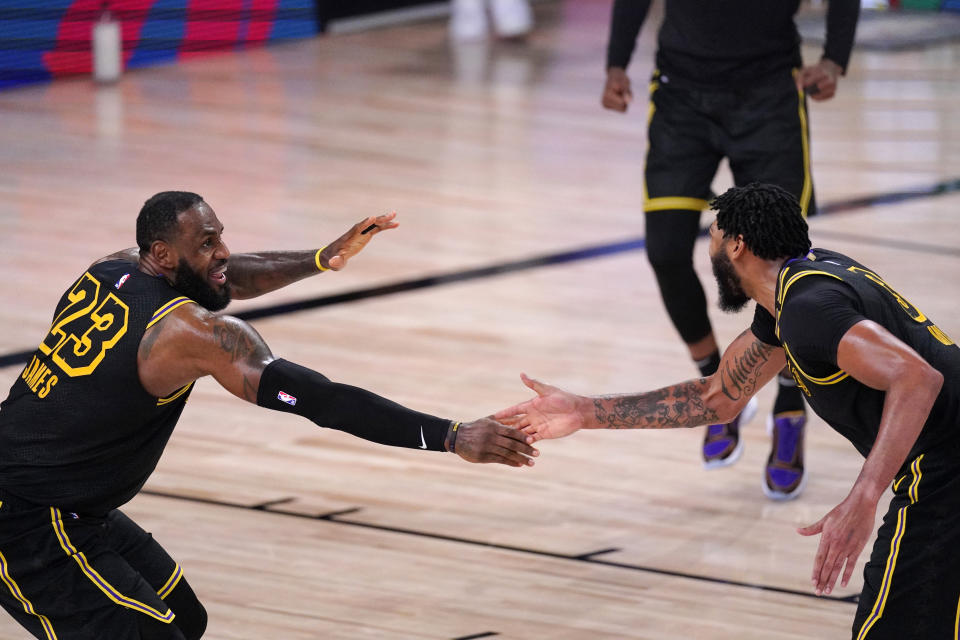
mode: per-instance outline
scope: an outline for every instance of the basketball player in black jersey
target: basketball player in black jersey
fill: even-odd
[[[322,271],[342,269],[377,233],[396,227],[393,214],[367,218],[322,249],[231,255],[221,237],[223,226],[201,196],[185,192],[163,192],[147,200],[137,219],[137,246],[92,264],[59,300],[51,328],[0,407],[0,604],[35,637],[50,640],[180,640],[201,638],[207,615],[176,563],[155,540],[117,509],[139,491],[158,462],[196,379],[210,375],[238,398],[272,409],[297,413],[316,422],[381,444],[454,453],[468,461],[526,466],[537,452],[525,442],[522,433],[486,418],[463,424],[410,410],[362,389],[332,382],[317,372],[276,357],[253,328],[237,318],[215,314],[233,298],[252,298]]]
[[[810,247],[806,224],[794,197],[771,184],[733,188],[711,203],[718,212],[710,231],[710,252],[723,309],[738,310],[751,300],[757,301],[753,324],[726,349],[717,373],[642,394],[584,397],[523,377],[538,397],[495,414],[530,434],[528,442],[564,436],[582,428],[661,428],[692,427],[730,418],[738,413],[754,393],[787,365],[813,410],[866,457],[861,472],[844,500],[816,523],[798,530],[801,535],[821,535],[811,578],[817,594],[830,593],[838,577],[845,586],[873,529],[876,508],[884,491],[892,485],[893,495],[864,571],[864,585],[851,635],[855,640],[955,638],[960,602],[960,463],[960,350],[938,326],[871,269],[839,253]]]
[[[792,193],[800,202],[804,215],[816,212],[810,161],[806,96],[816,101],[831,99],[849,62],[859,10],[859,0],[829,0],[822,59],[805,66],[801,58],[800,39],[794,20],[800,1],[737,0],[733,2],[704,2],[700,0],[665,0],[663,22],[659,29],[655,68],[649,85],[648,140],[644,178],[644,209],[647,254],[669,316],[703,376],[715,373],[721,357],[707,312],[707,302],[692,261],[702,210],[706,208],[712,182],[722,159],[727,158],[736,185],[758,182],[773,183]],[[769,425],[774,436],[761,487],[770,499],[783,500],[797,497],[804,487],[803,440],[805,417],[802,395],[787,372],[782,373]],[[627,70],[641,26],[651,4],[650,0],[614,0],[607,58],[607,76],[602,98],[603,107],[625,113],[633,97]],[[739,429],[754,413],[755,403],[731,421],[707,426],[701,451],[705,467],[716,468],[735,463],[743,449]]]

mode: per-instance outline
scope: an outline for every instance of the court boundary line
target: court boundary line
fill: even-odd
[[[271,508],[262,504],[290,503],[296,498],[284,498],[254,505],[248,505],[209,498],[204,498],[144,488],[140,493],[149,496],[190,502],[325,522],[380,531],[493,549],[588,564],[728,586],[834,602],[845,604],[858,604],[859,595],[841,596],[818,596],[814,593],[787,588],[684,572],[604,559],[596,559],[595,555],[608,552],[612,549],[576,554],[568,554],[539,549],[504,544],[445,534],[343,518],[343,515],[361,512],[363,508],[355,507],[326,513],[314,514]]]
[[[468,269],[354,290],[342,293],[309,298],[289,303],[271,305],[230,314],[245,321],[253,320],[416,290],[458,282],[462,282],[536,268],[572,262],[645,248],[645,237],[593,245],[578,249],[567,250],[500,264]],[[895,204],[914,199],[934,197],[960,191],[960,178],[922,187],[855,198],[823,205],[815,217],[853,211],[866,208]],[[862,236],[859,241],[902,250],[911,250],[960,256],[960,250],[950,247],[921,243],[915,243]],[[0,355],[0,369],[26,363],[34,353],[35,348]],[[856,234],[844,234],[837,232],[824,232],[823,235],[853,240]],[[701,236],[706,235],[706,230],[701,230]]]

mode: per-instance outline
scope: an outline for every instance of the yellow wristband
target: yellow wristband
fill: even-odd
[[[321,253],[327,246],[323,246],[317,251],[315,255],[315,262],[317,267],[319,271],[323,272],[329,270],[329,267],[323,267],[320,261],[320,257]]]
[[[459,422],[453,422],[452,426],[449,432],[449,440],[447,444],[449,452],[455,453],[455,445],[457,437],[458,430],[462,423]]]

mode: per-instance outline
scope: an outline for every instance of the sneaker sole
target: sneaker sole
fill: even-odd
[[[787,493],[771,489],[766,482],[765,470],[761,484],[763,491],[767,498],[779,502],[788,501],[797,498],[804,490],[807,478],[807,473],[805,468],[800,483],[793,491]],[[774,417],[772,413],[767,415],[766,424],[767,435],[772,437],[774,428]]]
[[[739,438],[737,445],[731,454],[725,458],[707,461],[703,461],[703,467],[708,470],[712,469],[716,469],[732,465],[738,461],[742,454],[744,446],[743,438]],[[748,403],[740,414],[740,420],[739,427],[742,428],[745,424],[749,423],[756,414],[758,409],[758,402],[754,396]]]
[[[804,490],[807,479],[807,474],[805,469],[801,481],[793,491],[787,493],[771,489],[767,484],[765,474],[761,483],[763,491],[766,497],[774,501],[782,502],[792,500],[798,497]]]
[[[720,458],[707,461],[703,461],[703,467],[708,470],[720,468],[732,465],[738,461],[742,454],[744,446],[744,443],[742,439],[738,439],[737,445],[730,455],[725,458]]]

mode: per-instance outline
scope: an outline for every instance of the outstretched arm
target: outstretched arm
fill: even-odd
[[[228,275],[231,286],[232,297],[236,299],[249,299],[278,289],[312,275],[328,270],[338,271],[346,266],[348,260],[360,252],[376,233],[397,227],[398,223],[394,222],[395,213],[368,217],[351,227],[348,231],[321,250],[285,251],[273,251],[230,255],[228,266]]]
[[[846,587],[858,557],[873,531],[876,508],[880,498],[906,459],[926,421],[943,384],[943,375],[923,359],[919,354],[880,325],[868,320],[861,320],[845,333],[838,346],[837,363],[840,368],[865,385],[885,392],[884,405],[877,437],[857,479],[845,500],[813,525],[797,529],[803,535],[822,534],[815,559],[812,579],[817,595],[829,593],[843,569],[841,585]]]
[[[724,353],[719,369],[713,376],[691,380],[645,393],[586,397],[570,393],[523,376],[524,383],[539,394],[530,400],[497,412],[494,417],[522,430],[530,436],[527,442],[566,436],[582,428],[608,428],[613,429],[690,427],[732,420],[757,390],[776,375],[784,367],[785,359],[782,349],[765,344],[747,330],[738,337]]]
[[[398,223],[394,222],[395,212],[385,215],[368,217],[354,225],[344,234],[320,250],[279,251],[233,254],[228,259],[228,277],[231,287],[231,298],[236,299],[250,299],[281,288],[310,276],[329,270],[339,271],[345,267],[349,259],[358,254],[376,233],[398,227]],[[139,248],[132,247],[101,258],[92,264],[114,260],[125,260],[134,264],[139,262]]]
[[[337,429],[380,444],[439,451],[453,451],[469,462],[496,462],[512,466],[532,466],[537,451],[527,444],[522,433],[487,418],[461,424],[412,410],[363,389],[333,382],[321,374],[282,359],[275,359],[264,341],[250,325],[234,317],[215,315],[196,305],[186,305],[175,310],[147,331],[141,341],[138,357],[138,369],[141,381],[148,392],[159,397],[165,396],[202,376],[211,375],[227,390],[246,401],[268,408],[303,415],[320,426]]]

